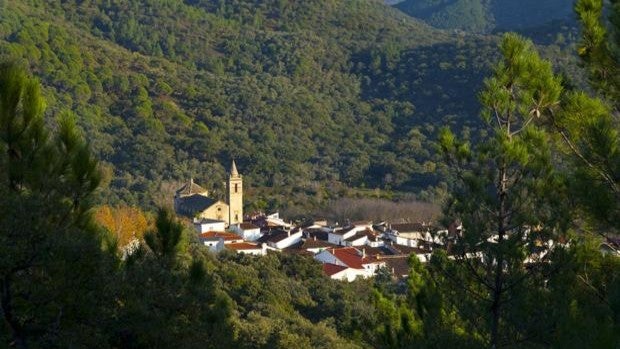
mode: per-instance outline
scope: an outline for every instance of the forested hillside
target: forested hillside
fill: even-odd
[[[406,0],[393,5],[413,17],[419,18],[438,28],[453,29],[458,29],[475,32],[510,31],[525,31],[546,26],[552,24],[556,27],[553,31],[557,33],[562,26],[575,26],[575,19],[572,9],[573,5],[572,1],[558,0],[524,0],[520,1],[506,0]]]
[[[496,38],[464,34],[456,36],[432,28],[376,1],[239,1],[67,1],[59,3],[32,0],[0,2],[0,57],[20,61],[42,80],[50,114],[67,109],[75,113],[97,156],[103,161],[110,190],[105,191],[105,201],[151,206],[156,195],[166,197],[174,182],[193,176],[207,187],[220,188],[226,165],[234,157],[251,187],[276,186],[280,199],[257,202],[255,206],[281,206],[291,203],[281,197],[293,192],[304,193],[298,200],[314,205],[333,195],[326,187],[340,186],[419,190],[437,184],[442,176],[435,159],[434,141],[438,125],[451,124],[459,128],[476,126],[478,106],[475,95],[496,51]]]

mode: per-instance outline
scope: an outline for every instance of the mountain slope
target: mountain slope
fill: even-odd
[[[458,29],[475,32],[508,31],[522,31],[543,26],[554,22],[574,25],[574,17],[572,11],[572,2],[564,0],[523,0],[519,1],[509,0],[406,0],[393,6],[412,16],[421,19],[438,28],[451,29]]]
[[[175,182],[193,176],[198,182],[221,192],[226,167],[234,157],[250,188],[275,187],[278,193],[269,201],[250,202],[256,208],[301,203],[314,206],[336,195],[332,189],[340,185],[394,188],[418,191],[439,182],[441,173],[435,162],[432,141],[438,125],[449,123],[457,127],[476,127],[477,104],[475,94],[495,54],[496,38],[472,35],[453,36],[412,19],[378,1],[334,0],[283,1],[143,0],[130,2],[97,0],[54,3],[32,0],[0,3],[0,57],[24,61],[41,80],[48,98],[49,115],[67,109],[74,112],[98,156],[104,161],[111,187],[103,194],[106,201],[151,206],[155,197],[168,197]]]

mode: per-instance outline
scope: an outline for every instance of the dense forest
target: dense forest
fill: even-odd
[[[497,31],[511,31],[526,32],[545,27],[553,33],[560,33],[561,27],[565,30],[576,25],[572,2],[563,0],[525,0],[521,1],[501,0],[405,0],[394,4],[395,7],[414,17],[422,19],[434,27],[448,29],[458,29],[471,32],[486,33]],[[536,35],[535,40],[541,40],[540,35]]]
[[[575,7],[580,27],[578,46],[539,46],[521,35],[485,36],[436,30],[376,1],[79,1],[24,1],[0,3],[0,344],[12,348],[572,348],[614,348],[620,346],[620,261],[617,250],[600,251],[601,242],[620,233],[620,2],[578,0]],[[317,262],[304,255],[271,253],[262,258],[225,252],[215,255],[197,242],[195,233],[164,208],[148,214],[120,203],[151,208],[174,181],[191,175],[217,186],[230,156],[245,167],[250,185],[267,188],[282,197],[298,191],[317,201],[333,195],[331,184],[416,190],[450,179],[444,189],[443,224],[460,221],[464,230],[446,237],[425,265],[413,254],[408,261],[408,278],[395,279],[389,270],[380,270],[373,278],[346,283],[327,278]],[[119,219],[129,222],[143,233],[133,251],[118,249],[127,236],[113,232]],[[563,60],[558,52],[574,49],[581,66]],[[571,79],[577,69],[586,79],[581,82]]]
[[[235,157],[251,189],[278,187],[278,194],[250,195],[253,208],[282,207],[298,204],[311,208],[345,192],[347,187],[406,190],[431,200],[445,193],[446,172],[436,153],[436,137],[439,127],[449,124],[472,133],[479,126],[476,93],[497,54],[497,37],[463,34],[455,35],[432,28],[376,1],[169,1],[146,0],[127,3],[115,1],[78,1],[50,2],[30,0],[0,2],[0,58],[22,61],[42,82],[50,113],[71,110],[105,168],[103,201],[151,208],[169,198],[175,185],[191,176],[204,185],[220,192],[226,164]],[[563,54],[571,48],[562,42],[543,50],[567,76],[577,76],[573,56]]]

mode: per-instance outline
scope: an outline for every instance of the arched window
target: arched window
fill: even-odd
[[[235,183],[234,186],[234,192],[237,193],[238,193],[238,183]]]

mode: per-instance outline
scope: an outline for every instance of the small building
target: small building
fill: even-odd
[[[345,240],[350,238],[354,236],[358,232],[365,230],[366,228],[362,226],[350,226],[342,228],[337,228],[333,230],[328,233],[328,242],[335,245],[339,245],[344,246],[345,244]]]
[[[329,241],[329,233],[333,230],[330,228],[302,228],[305,239],[309,239],[320,240],[327,242]]]
[[[301,245],[300,248],[314,254],[318,253],[326,249],[330,248],[334,248],[339,247],[330,243],[326,241],[320,240],[315,237],[316,238],[306,238]]]
[[[390,226],[385,235],[388,239],[394,242],[395,244],[413,247],[417,247],[420,241],[428,241],[432,243],[433,239],[430,233],[430,227],[422,223],[404,223],[402,224],[394,224]]]
[[[201,219],[194,219],[194,226],[197,232],[200,234],[211,231],[216,232],[225,232],[226,222],[221,220],[216,220],[203,218]]]
[[[364,278],[365,276],[364,272],[357,269],[351,268],[344,266],[328,263],[323,263],[323,272],[332,279],[346,281],[351,282],[355,280],[356,278],[360,277]]]
[[[209,250],[216,253],[222,251],[227,244],[235,243],[239,243],[243,242],[243,239],[234,233],[214,231],[210,231],[203,233],[199,234],[199,241],[204,245],[209,247]]]
[[[245,241],[256,241],[262,236],[260,227],[248,222],[244,222],[236,225],[231,226],[230,229],[242,237]]]
[[[383,246],[384,243],[382,239],[380,239],[380,235],[375,232],[369,228],[364,229],[366,230],[356,232],[355,235],[349,237],[345,239],[343,245],[348,246],[362,246],[367,245],[373,247],[378,247]]]
[[[260,239],[256,240],[260,243],[266,243],[268,247],[279,250],[289,247],[296,244],[300,243],[302,238],[302,233],[301,229],[297,228],[292,230],[274,230],[264,235]]]
[[[338,266],[350,268],[355,270],[355,277],[359,276],[365,278],[374,276],[376,272],[380,267],[385,266],[385,262],[375,256],[367,256],[364,249],[359,250],[353,247],[344,247],[340,248],[325,249],[314,256],[315,259],[323,263],[333,264]],[[353,272],[348,273],[352,274]]]

